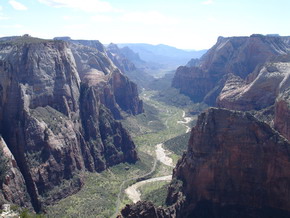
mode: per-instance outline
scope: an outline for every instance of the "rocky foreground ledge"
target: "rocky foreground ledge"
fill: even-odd
[[[138,202],[133,205],[127,205],[122,211],[120,217],[197,217],[201,218],[230,217],[242,218],[249,217],[290,217],[290,146],[289,141],[282,136],[267,124],[258,120],[248,113],[215,108],[211,108],[199,116],[196,126],[192,129],[187,152],[178,163],[173,173],[173,181],[168,191],[167,202],[169,208],[156,208],[151,202]]]

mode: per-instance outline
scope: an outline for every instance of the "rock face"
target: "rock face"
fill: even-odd
[[[274,62],[270,63],[267,63],[262,66],[260,70],[250,75],[247,80],[243,80],[239,77],[234,75],[230,75],[217,99],[217,105],[221,107],[238,110],[259,110],[270,106],[275,104],[276,98],[286,90],[290,85],[290,62]]]
[[[79,190],[83,183],[82,176],[83,170],[98,171],[103,170],[110,166],[124,161],[135,162],[137,158],[134,144],[126,131],[114,117],[121,118],[121,111],[124,110],[129,113],[134,114],[142,112],[142,101],[139,100],[136,85],[129,81],[112,63],[103,50],[69,43],[62,41],[50,41],[24,36],[0,42],[0,133],[3,137],[16,162],[15,169],[20,169],[19,174],[8,186],[6,193],[10,190],[18,189],[17,183],[24,184],[20,191],[27,193],[36,212],[42,210],[44,205],[51,203]],[[4,195],[5,199],[11,202],[19,204],[29,204],[28,198],[18,198]]]
[[[290,146],[289,142],[267,124],[258,120],[248,113],[212,108],[200,115],[196,125],[192,130],[187,152],[178,163],[173,173],[174,180],[180,180],[180,189],[177,184],[172,184],[169,190],[167,201],[170,206],[158,213],[168,215],[159,217],[197,217],[201,218],[206,217],[235,217],[239,218],[256,217],[260,218],[265,217],[290,217],[290,196],[289,192],[290,178]],[[144,211],[147,206],[139,202],[139,204],[130,207],[128,206],[122,211],[123,217],[131,217],[126,215],[142,210],[144,215],[151,211],[155,214],[158,210],[148,206],[148,211]]]
[[[146,63],[139,58],[138,54],[134,53],[132,50],[127,47],[125,47],[121,49],[115,44],[112,43],[107,46],[107,52],[109,57],[117,67],[141,88],[149,87],[148,86],[148,84],[153,81],[154,78],[148,74],[142,69],[136,66],[133,62],[137,63],[146,64]]]
[[[125,217],[146,218],[161,218],[170,217],[170,215],[168,212],[161,208],[157,208],[150,202],[143,201],[143,202],[140,201],[135,204],[131,205],[126,205],[126,207],[122,210],[121,214],[123,215],[119,215],[117,218]]]
[[[107,46],[107,50],[109,51],[109,56],[114,63],[122,72],[135,71],[136,69],[135,65],[127,59],[123,53],[121,51],[116,44],[115,44],[112,43]]]
[[[5,200],[9,202],[14,202],[19,205],[27,207],[32,208],[30,201],[29,194],[28,196],[25,181],[20,171],[16,161],[13,155],[6,144],[3,138],[0,135],[0,149],[3,151],[4,155],[8,161],[7,165],[8,169],[4,182],[1,186],[0,184],[1,189],[0,196],[0,203],[2,204]]]
[[[97,86],[99,90],[103,90],[99,93],[103,93],[99,100],[109,108],[116,119],[122,119],[121,110],[126,111],[127,113],[135,115],[143,112],[143,102],[139,99],[138,92],[136,84],[132,82],[123,74],[120,71],[113,63],[110,59],[105,51],[105,48],[102,48],[101,51],[94,49],[96,48],[84,46],[76,41],[77,42],[72,41],[73,43],[69,44],[76,62],[77,69],[79,73],[81,80],[91,86]]]
[[[289,87],[288,89],[278,96],[278,97],[275,104],[275,109],[274,126],[282,135],[290,141],[290,92]]]
[[[174,172],[174,176],[183,181],[183,192],[186,197],[186,210],[181,213],[185,216],[211,217],[265,217],[271,215],[278,217],[285,217],[290,215],[290,210],[288,188],[287,188],[290,183],[290,163],[289,158],[290,144],[265,123],[259,121],[248,113],[236,112],[220,109],[209,109],[207,112],[200,115],[196,126],[192,131],[187,153],[179,162]]]
[[[287,43],[287,37],[268,36],[258,35],[253,35],[250,37],[233,37],[227,38],[219,37],[217,42],[199,61],[199,63],[194,63],[194,65],[184,66],[178,68],[172,83],[172,86],[179,89],[183,93],[191,97],[195,102],[199,102],[203,101],[211,105],[215,105],[216,99],[223,88],[226,81],[230,75],[238,76],[239,78],[244,79],[262,64],[278,56],[289,54],[289,43]]]

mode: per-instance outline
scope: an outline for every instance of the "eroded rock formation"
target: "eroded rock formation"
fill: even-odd
[[[178,68],[172,83],[172,86],[179,89],[183,93],[191,97],[195,102],[199,102],[203,101],[211,105],[215,105],[216,101],[230,74],[236,76],[244,80],[247,76],[256,70],[263,64],[270,60],[282,55],[287,55],[289,52],[289,45],[287,42],[288,37],[253,35],[250,37],[228,37],[230,38],[219,37],[217,43],[193,66],[183,66]]]
[[[6,184],[8,189],[3,191],[5,199],[16,204],[29,204],[29,197],[17,199],[14,195],[9,196],[4,194],[19,188],[16,183],[22,183],[23,187],[19,190],[18,195],[24,192],[29,194],[32,205],[36,211],[42,210],[43,205],[51,203],[79,190],[83,183],[82,174],[83,170],[98,171],[103,170],[110,166],[124,161],[133,162],[137,160],[135,146],[127,132],[115,118],[122,118],[122,110],[134,115],[143,111],[142,102],[139,100],[136,85],[127,79],[113,64],[99,44],[100,50],[79,44],[73,44],[58,40],[50,41],[24,36],[0,41],[0,132],[15,160],[15,179]]]
[[[199,116],[196,126],[192,130],[187,152],[178,163],[173,173],[173,182],[169,189],[167,200],[169,207],[165,209],[158,209],[147,203],[140,202],[132,206],[127,206],[122,212],[123,217],[129,217],[137,211],[142,213],[139,217],[151,217],[147,214],[152,212],[153,217],[196,217],[200,218],[231,217],[243,218],[252,217],[290,217],[290,196],[289,192],[290,182],[290,143],[267,124],[258,120],[249,113],[212,108]]]

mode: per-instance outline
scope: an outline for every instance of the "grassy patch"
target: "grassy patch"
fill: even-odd
[[[134,178],[146,174],[151,170],[155,156],[156,145],[167,141],[185,133],[186,129],[184,125],[176,122],[182,120],[183,111],[182,109],[151,98],[158,93],[155,91],[147,91],[141,94],[145,104],[145,113],[140,115],[127,117],[122,123],[132,136],[137,148],[140,160],[134,165],[124,163],[113,167],[101,173],[86,173],[86,179],[84,187],[79,192],[74,195],[62,200],[55,205],[48,208],[48,213],[49,217],[109,217],[114,214],[116,207],[116,203],[121,186],[122,191],[135,182]],[[159,205],[163,205],[165,201],[165,196],[167,192],[166,182],[157,182],[144,188],[144,199],[150,200]],[[156,170],[150,177],[154,177],[168,175],[172,174],[172,168],[164,165],[158,162]],[[172,151],[172,156],[175,162],[179,159],[180,148],[174,148],[173,144],[180,146],[178,144],[187,145],[186,139],[180,138],[176,138],[174,143],[168,143],[173,146],[170,150]],[[125,194],[121,191],[121,198],[120,209],[127,203],[132,203]],[[133,178],[122,186],[123,181]]]
[[[133,178],[139,175],[142,175],[151,170],[153,159],[148,155],[143,153],[139,153],[140,160],[135,165],[131,165],[127,163],[123,163],[115,166],[101,173],[86,173],[86,179],[84,187],[77,193],[62,200],[55,205],[51,206],[47,208],[48,213],[48,217],[108,217],[112,216],[115,210],[117,197],[120,189],[122,182],[128,178]]]
[[[143,185],[139,190],[140,190],[142,198],[142,200],[150,201],[154,203],[157,206],[166,206],[166,203],[165,203],[167,195],[167,190],[170,182],[168,181],[157,181],[159,182],[154,182]]]
[[[168,140],[165,142],[164,143],[165,148],[180,156],[182,156],[182,155],[187,149],[188,142],[190,137],[190,132],[189,132],[187,133],[186,133]]]

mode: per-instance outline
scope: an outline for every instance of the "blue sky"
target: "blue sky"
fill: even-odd
[[[97,39],[104,43],[138,43],[165,44],[185,49],[199,49],[210,48],[216,41],[218,36],[246,36],[254,33],[290,35],[290,0],[0,0],[0,37],[4,36],[29,34],[36,37],[47,38],[52,38],[56,36],[70,36],[74,39]]]

